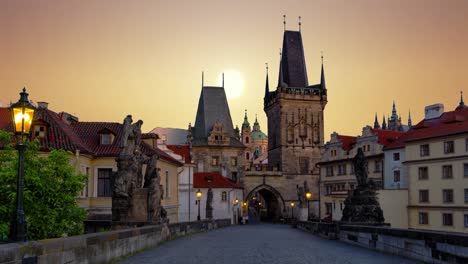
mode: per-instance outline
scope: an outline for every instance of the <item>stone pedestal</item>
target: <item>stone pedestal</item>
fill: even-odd
[[[132,199],[132,204],[133,204],[129,221],[136,222],[146,222],[148,218],[148,189],[146,188],[138,188],[140,189],[135,189]]]
[[[367,185],[359,185],[348,198],[344,201],[345,207],[343,213],[342,221],[347,222],[372,223],[384,223],[383,211],[382,210],[377,199],[375,191],[373,188],[366,184]]]
[[[299,207],[298,210],[298,212],[296,216],[297,218],[297,220],[302,221],[307,221],[308,216],[306,215],[308,214],[307,207]]]

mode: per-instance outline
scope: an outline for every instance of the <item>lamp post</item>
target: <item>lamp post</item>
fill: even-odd
[[[309,203],[312,197],[312,193],[310,191],[306,192],[306,196],[305,194],[307,201],[307,208],[308,206],[307,215],[307,221],[311,220],[310,219],[310,207]]]
[[[198,191],[196,193],[197,200],[198,206],[198,213],[197,220],[199,221],[201,220],[200,215],[200,205],[202,194],[202,193],[199,188]]]
[[[34,116],[35,107],[28,101],[28,94],[24,87],[23,90],[20,94],[20,98],[18,102],[10,106],[14,126],[15,134],[18,137],[16,146],[18,150],[19,156],[16,201],[16,209],[12,218],[10,228],[10,239],[13,241],[26,241],[26,221],[23,207],[24,173],[24,154],[27,146],[23,144],[24,136],[30,133],[31,124]]]
[[[295,204],[296,203],[292,202],[290,204],[292,211],[291,218],[294,219],[294,208]]]

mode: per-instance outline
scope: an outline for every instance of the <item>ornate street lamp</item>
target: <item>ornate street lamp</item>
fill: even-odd
[[[240,202],[239,201],[236,197],[233,202],[234,205],[236,205]]]
[[[199,188],[198,191],[196,193],[197,200],[198,206],[198,213],[197,220],[199,221],[201,220],[200,215],[200,205],[202,194],[201,190]]]
[[[294,208],[295,204],[296,203],[292,202],[290,204],[292,211],[291,218],[294,219]]]
[[[305,194],[307,201],[307,208],[308,206],[307,215],[307,220],[311,219],[310,218],[310,207],[309,203],[312,198],[312,193],[310,191],[306,192],[306,196]]]
[[[20,94],[20,98],[18,102],[10,106],[15,133],[18,137],[16,146],[18,150],[19,156],[16,201],[16,209],[10,225],[10,239],[13,241],[26,241],[26,221],[23,206],[24,172],[24,153],[27,146],[23,144],[24,136],[30,134],[31,125],[34,115],[35,107],[28,101],[28,94],[24,87],[23,90]]]

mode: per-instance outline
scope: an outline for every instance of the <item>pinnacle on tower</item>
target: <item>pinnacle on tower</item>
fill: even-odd
[[[242,125],[242,129],[245,129],[250,127],[250,123],[248,121],[247,113],[247,109],[245,109],[245,112],[244,121]]]
[[[463,95],[463,91],[460,91],[460,102],[456,109],[457,110],[465,108],[466,108],[468,107],[464,104]]]
[[[398,119],[396,108],[395,103],[395,101],[393,101],[392,112],[391,119],[394,120]]]
[[[377,113],[375,113],[374,130],[375,129],[379,129],[380,127],[380,125],[377,118]]]
[[[265,92],[265,97],[266,99],[269,93],[269,84],[268,69],[268,63],[264,63],[266,64],[266,77]]]
[[[408,127],[411,128],[412,126],[411,113],[409,109],[408,120]]]
[[[383,115],[382,129],[385,130],[387,129],[386,118],[385,120],[385,115]]]
[[[321,83],[320,81],[321,88],[322,90],[326,90],[325,78],[324,73],[323,55],[323,51],[321,57],[322,60],[321,73]]]

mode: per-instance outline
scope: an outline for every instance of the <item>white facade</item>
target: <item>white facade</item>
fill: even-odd
[[[213,219],[231,219],[231,224],[238,224],[238,217],[242,215],[242,214],[243,189],[227,188],[212,188],[213,196],[212,206],[213,208]],[[202,193],[202,197],[200,203],[200,216],[201,220],[206,219],[206,203],[208,188],[199,188]],[[196,206],[196,213],[195,220],[197,219],[198,213],[198,203]],[[236,204],[235,202],[237,198],[238,202]],[[195,194],[198,190],[197,188]]]
[[[405,160],[405,148],[399,148],[395,149],[384,150],[384,189],[408,189],[408,180],[406,168],[403,164]]]
[[[195,164],[185,164],[183,167],[183,171],[179,174],[178,178],[179,182],[179,204],[180,202],[179,211],[179,222],[186,222],[195,221],[197,218],[198,208],[196,202],[196,191],[193,187],[193,173],[195,168]]]

